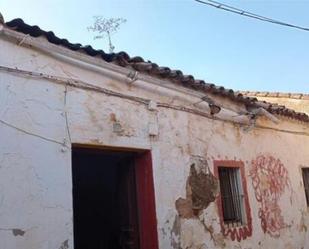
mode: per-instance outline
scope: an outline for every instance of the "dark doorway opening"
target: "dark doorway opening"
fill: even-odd
[[[73,148],[72,157],[73,191],[74,227],[74,249],[141,249],[140,245],[139,218],[137,195],[135,164],[137,153],[127,152],[105,151],[95,149]]]

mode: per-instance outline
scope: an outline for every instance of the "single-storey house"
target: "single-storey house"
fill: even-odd
[[[38,27],[26,24],[20,19],[0,23],[0,249],[211,249],[215,248],[238,249],[276,248],[285,249],[309,249],[309,118],[307,114],[290,109],[281,104],[274,104],[197,79],[180,71],[160,66],[141,57],[131,57],[125,52],[109,54],[91,47],[72,43]]]

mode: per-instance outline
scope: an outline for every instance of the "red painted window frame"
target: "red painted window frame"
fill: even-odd
[[[252,223],[251,210],[248,197],[247,184],[244,167],[243,161],[229,160],[214,160],[214,173],[215,177],[219,180],[219,170],[218,172],[219,167],[239,168],[243,191],[244,197],[244,201],[246,216],[246,221],[247,221],[246,225],[231,227],[227,226],[224,222],[221,192],[219,194],[216,201],[219,213],[220,220],[221,230],[224,236],[229,236],[234,241],[236,238],[238,242],[248,237],[252,236]]]
[[[137,154],[135,161],[135,167],[137,200],[138,208],[139,225],[140,245],[140,249],[158,249],[158,244],[157,221],[156,214],[155,195],[153,177],[152,160],[151,151],[147,151]]]

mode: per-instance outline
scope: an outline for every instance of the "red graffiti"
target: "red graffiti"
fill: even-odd
[[[243,240],[252,235],[252,226],[245,226],[241,227],[236,227],[228,228],[224,227],[222,230],[223,235],[226,236],[230,236],[230,238],[234,241],[236,238],[239,243],[243,238]],[[221,229],[223,225],[224,226],[226,225],[222,224],[221,224]]]
[[[265,156],[261,155],[254,160],[252,162],[250,173],[251,178],[253,187],[255,191],[255,196],[260,205],[258,214],[261,221],[261,226],[264,232],[268,234],[273,237],[279,237],[281,229],[287,226],[284,221],[279,204],[280,197],[282,196],[285,191],[285,189],[290,187],[290,181],[288,176],[288,172],[281,161],[271,156]]]
[[[251,211],[248,198],[247,188],[247,184],[245,176],[244,165],[243,161],[227,160],[214,160],[214,174],[218,179],[218,167],[235,167],[240,169],[240,173],[242,184],[244,196],[244,203],[246,218],[246,224],[239,226],[229,226],[224,223],[223,214],[221,194],[217,197],[217,204],[219,212],[220,219],[221,231],[224,236],[230,236],[231,240],[237,239],[238,242],[252,236],[252,224]]]

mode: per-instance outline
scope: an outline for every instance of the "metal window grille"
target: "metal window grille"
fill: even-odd
[[[308,207],[309,205],[309,168],[302,168],[302,172],[304,185],[305,192],[307,204]]]
[[[220,188],[221,194],[223,214],[224,223],[226,224],[236,226],[245,224],[244,207],[244,196],[241,183],[240,177],[240,173],[239,168],[223,167],[218,167],[219,174]]]

